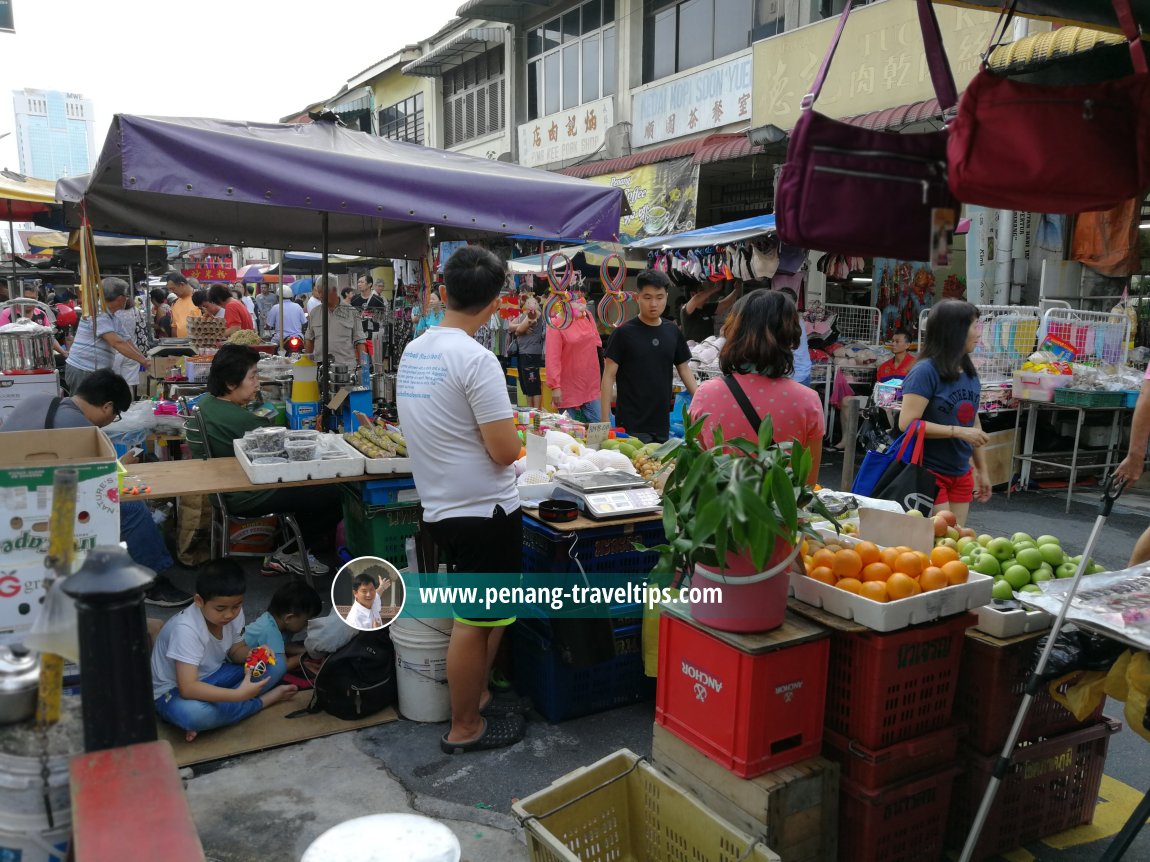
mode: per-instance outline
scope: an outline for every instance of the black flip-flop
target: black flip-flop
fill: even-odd
[[[442,751],[449,755],[501,748],[516,744],[524,738],[525,726],[522,717],[504,717],[484,719],[484,729],[478,738],[465,742],[449,742],[447,732],[442,736],[440,744]]]

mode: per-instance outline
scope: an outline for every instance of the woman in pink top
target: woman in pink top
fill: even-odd
[[[583,299],[579,298],[574,301],[574,321],[565,329],[552,328],[547,336],[545,364],[547,384],[552,391],[552,403],[555,410],[564,409],[574,418],[589,422],[600,422],[600,372],[598,350],[602,342],[594,321]]]
[[[725,375],[731,375],[746,395],[755,414],[761,419],[770,415],[775,443],[797,441],[812,452],[812,481],[817,480],[825,425],[820,399],[814,390],[789,378],[793,368],[793,352],[798,347],[801,333],[799,317],[794,303],[781,292],[760,289],[747,294],[737,302],[721,329],[726,341],[720,353],[720,366]],[[690,403],[689,414],[695,419],[707,414],[700,441],[707,447],[712,446],[715,427],[721,426],[723,439],[739,438],[757,439],[758,425],[753,426],[722,377],[701,384]]]

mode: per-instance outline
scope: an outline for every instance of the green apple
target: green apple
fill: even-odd
[[[1014,548],[1010,540],[1003,538],[995,538],[990,541],[985,548],[1000,562],[1014,556]]]
[[[1017,532],[1011,536],[1011,542],[1016,543],[1024,541],[1034,543],[1034,539],[1029,534],[1022,532]]]
[[[916,509],[912,509],[906,513],[908,515],[912,517],[922,518],[926,516],[920,511]]]
[[[1087,574],[1091,575],[1098,574],[1106,571],[1105,567],[1101,565],[1095,563],[1091,563],[1087,570]]]
[[[956,546],[961,556],[968,554],[971,549],[978,544],[976,540],[968,537],[964,537],[959,539]]]
[[[956,541],[960,538],[959,530],[953,527],[948,527],[946,537],[951,540]]]
[[[1031,574],[1031,583],[1039,583],[1043,581],[1053,580],[1053,574],[1041,569]]]
[[[1068,561],[1076,565],[1080,563],[1082,559],[1082,555],[1074,555],[1076,556],[1069,557]]]
[[[1042,591],[1040,587],[1035,584],[1031,583],[1027,584],[1020,589],[1020,592],[1041,593]]]
[[[1005,600],[1013,598],[1013,590],[1009,583],[1004,579],[996,581],[993,585],[992,590],[992,598]]]
[[[1025,549],[1036,549],[1037,545],[1032,541],[1024,540],[1012,543],[1016,552]]]
[[[1049,535],[1041,535],[1035,541],[1039,547],[1049,544],[1058,545],[1060,546],[1060,540],[1056,537]]]
[[[1030,571],[1038,570],[1044,561],[1042,554],[1037,548],[1025,548],[1017,552],[1016,557],[1018,563],[1025,567]]]
[[[982,547],[987,547],[992,540],[993,537],[987,534],[982,534],[977,537],[977,541]]]
[[[975,560],[972,569],[980,574],[989,575],[998,575],[1002,572],[998,561],[992,554],[984,553]]]
[[[1031,572],[1023,566],[1019,565],[1014,565],[1007,569],[1003,573],[1004,579],[1016,590],[1020,589],[1025,585],[1031,583]]]
[[[957,548],[957,544],[955,540],[951,538],[942,538],[942,539],[937,540],[935,547],[939,547],[944,546],[946,547]]]
[[[1065,563],[1058,566],[1055,570],[1055,577],[1060,579],[1071,578],[1076,574],[1077,567],[1074,563]]]
[[[1052,566],[1057,566],[1062,564],[1065,559],[1065,555],[1060,546],[1052,543],[1039,545],[1038,550],[1044,561]]]

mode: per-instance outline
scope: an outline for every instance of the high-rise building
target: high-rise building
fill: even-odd
[[[93,109],[91,101],[79,94],[33,89],[13,90],[13,99],[20,172],[25,175],[45,179],[53,179],[84,174],[90,170],[96,155],[93,132]]]

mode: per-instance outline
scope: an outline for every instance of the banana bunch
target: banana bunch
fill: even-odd
[[[356,432],[343,434],[345,441],[369,458],[407,457],[406,443],[401,433],[392,429],[388,429],[378,425],[362,425]]]

